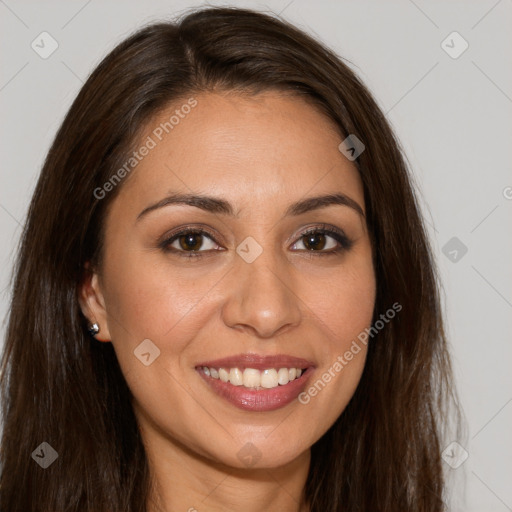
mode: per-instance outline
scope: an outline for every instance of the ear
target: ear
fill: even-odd
[[[107,314],[103,295],[100,282],[99,275],[95,272],[90,270],[89,264],[86,264],[86,268],[84,277],[78,289],[78,299],[82,312],[90,324],[95,323],[99,325],[99,332],[94,336],[98,341],[105,342],[110,342],[111,338],[107,321]]]

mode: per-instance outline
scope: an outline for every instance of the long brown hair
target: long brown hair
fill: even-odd
[[[0,457],[0,509],[11,512],[100,512],[145,511],[150,487],[148,463],[131,404],[131,395],[110,343],[97,343],[89,334],[77,300],[77,287],[83,278],[87,261],[100,266],[105,212],[123,183],[100,199],[94,194],[122,166],[147,120],[178,99],[205,91],[222,90],[253,94],[268,90],[285,90],[312,102],[337,125],[342,138],[354,133],[367,147],[356,161],[364,187],[368,227],[372,239],[377,285],[374,320],[397,301],[403,310],[370,341],[365,369],[353,399],[329,431],[314,445],[305,494],[313,511],[436,512],[444,511],[441,430],[452,390],[450,363],[442,322],[437,279],[425,229],[401,150],[386,119],[364,85],[341,59],[327,48],[290,24],[268,15],[238,8],[206,8],[189,13],[177,23],[161,22],[144,27],[122,42],[99,64],[80,91],[57,134],[46,159],[30,205],[17,259],[9,320],[1,370],[3,427]],[[59,454],[57,460],[44,470],[30,456],[45,441]]]

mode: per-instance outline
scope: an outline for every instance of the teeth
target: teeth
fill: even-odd
[[[276,370],[274,369],[267,369],[265,370],[264,370],[261,376],[261,387],[269,389],[272,388],[277,387],[278,383],[278,375]]]
[[[290,379],[289,376],[289,370],[286,368],[281,368],[277,373],[278,384],[280,385],[284,385],[288,383]]]
[[[228,382],[229,380],[229,373],[224,368],[220,368],[219,371],[219,376],[220,380],[224,382]]]
[[[281,368],[277,369],[273,368],[266,369],[262,371],[251,368],[247,368],[242,371],[237,368],[221,368],[217,369],[212,367],[203,367],[202,370],[206,375],[215,379],[219,379],[223,382],[228,382],[236,386],[243,386],[250,389],[257,389],[257,390],[274,388],[280,385],[283,386],[301,376],[302,372],[302,368]]]
[[[252,368],[246,368],[243,373],[243,383],[244,387],[251,388],[255,388],[260,387],[261,381],[261,375],[260,371]]]
[[[243,373],[237,368],[231,368],[229,374],[229,379],[230,383],[236,386],[241,386],[243,383]]]

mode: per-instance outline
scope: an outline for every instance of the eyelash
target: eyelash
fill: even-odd
[[[332,237],[339,245],[335,249],[314,251],[315,250],[298,250],[305,253],[310,257],[321,256],[333,256],[352,249],[353,241],[349,239],[343,231],[333,227],[328,227],[327,225],[323,225],[308,229],[301,233],[294,245],[303,238],[312,234],[323,234]],[[208,236],[214,243],[218,245],[213,234],[202,228],[186,227],[172,234],[159,243],[159,247],[166,253],[173,253],[179,256],[187,259],[191,259],[195,258],[199,259],[205,256],[203,253],[208,253],[213,250],[201,251],[187,251],[171,248],[170,245],[182,236],[190,234]]]

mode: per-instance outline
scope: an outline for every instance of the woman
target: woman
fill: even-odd
[[[451,375],[432,257],[404,160],[390,127],[366,88],[346,65],[328,49],[287,23],[260,13],[234,8],[208,8],[189,14],[178,23],[157,23],[142,29],[117,46],[91,75],[75,100],[52,145],[33,196],[19,254],[2,369],[4,427],[1,452],[0,507],[11,512],[232,510],[341,511],[444,511],[441,442],[447,404],[452,394]]]

